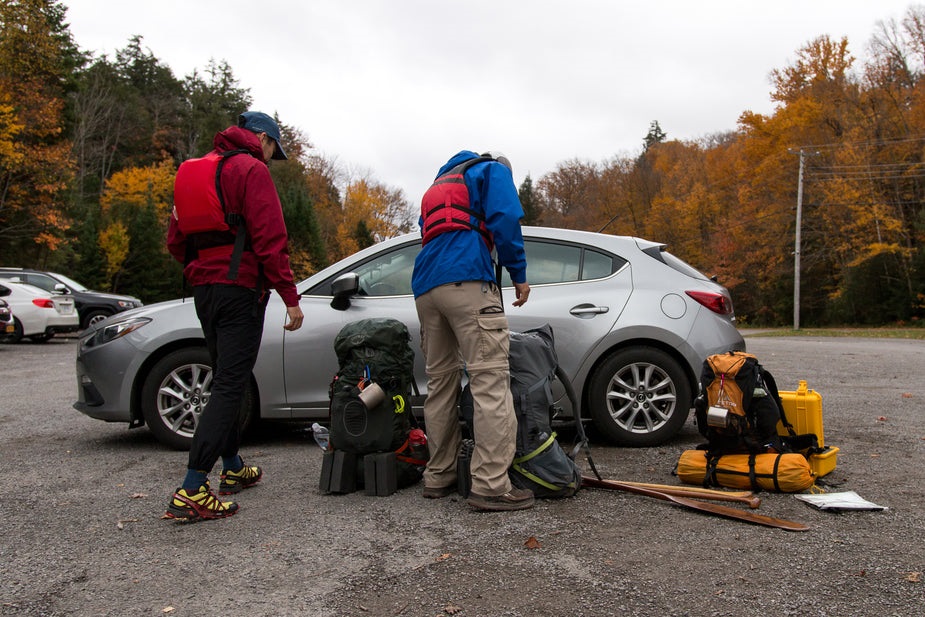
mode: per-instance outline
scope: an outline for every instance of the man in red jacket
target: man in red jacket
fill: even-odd
[[[195,305],[212,361],[213,373],[210,398],[199,419],[191,447],[186,478],[174,494],[164,516],[185,521],[227,517],[239,510],[236,502],[217,499],[209,486],[208,476],[220,456],[223,462],[219,494],[234,494],[257,483],[263,475],[259,467],[245,465],[239,455],[240,429],[238,420],[245,389],[258,354],[269,290],[276,289],[287,307],[288,320],[283,328],[292,331],[302,326],[303,317],[289,264],[286,229],[280,201],[267,166],[271,159],[287,159],[281,144],[279,126],[269,115],[259,112],[244,112],[237,124],[215,135],[212,152],[202,158],[185,161],[178,170],[175,183],[174,208],[169,224],[167,246],[171,255],[185,264],[184,275],[193,289]]]

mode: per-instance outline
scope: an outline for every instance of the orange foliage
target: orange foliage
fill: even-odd
[[[149,203],[154,205],[160,218],[166,220],[170,213],[173,201],[173,188],[176,169],[171,161],[162,161],[161,163],[144,167],[134,167],[125,169],[112,175],[106,183],[100,202],[104,216],[110,215],[113,209],[124,207],[138,207]]]

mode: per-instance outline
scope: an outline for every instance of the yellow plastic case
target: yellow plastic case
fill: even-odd
[[[810,465],[816,477],[821,477],[831,472],[836,466],[838,447],[825,446],[822,412],[822,398],[819,393],[808,388],[806,380],[800,380],[797,391],[783,391],[779,392],[787,419],[797,434],[814,433],[817,437],[819,446],[825,449],[822,453],[810,455],[809,460]],[[780,421],[777,426],[778,434],[784,436],[789,434]]]

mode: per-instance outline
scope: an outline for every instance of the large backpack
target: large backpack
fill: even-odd
[[[547,498],[569,497],[575,494],[581,486],[581,471],[574,459],[579,447],[567,454],[557,441],[557,434],[551,427],[554,408],[554,401],[551,386],[557,375],[566,387],[570,398],[574,399],[568,380],[559,368],[551,326],[546,324],[541,327],[519,333],[510,331],[510,383],[518,425],[515,456],[509,471],[510,480],[515,487],[531,489],[536,497]],[[463,393],[460,407],[463,420],[468,427],[472,426],[472,408],[471,393],[466,389]],[[458,471],[460,492],[465,495],[468,491],[468,469],[465,462]],[[577,431],[580,438],[584,435],[577,406],[572,399]],[[464,439],[461,456],[464,461],[471,452],[474,442]],[[578,445],[587,445],[586,439]]]
[[[782,452],[782,445],[777,433],[776,427],[783,414],[778,392],[772,376],[762,368],[754,355],[737,351],[712,355],[706,358],[703,364],[701,376],[701,393],[694,405],[698,430],[708,441],[708,449],[721,451],[725,453],[764,452],[770,447]]]
[[[363,457],[368,454],[397,452],[399,486],[406,486],[420,480],[426,460],[409,456],[409,437],[413,423],[411,401],[414,355],[407,327],[400,321],[389,318],[370,318],[346,324],[335,338],[334,347],[339,363],[339,369],[330,386],[330,449],[355,454],[358,466],[362,469]],[[373,384],[378,385],[384,392],[380,403],[368,409],[361,399],[361,393]],[[358,472],[358,477],[362,486],[362,474]]]
[[[787,419],[774,377],[758,361],[755,355],[737,351],[708,356],[704,361],[700,380],[701,392],[695,402],[695,416],[698,430],[708,441],[697,448],[706,451],[708,462],[708,476],[714,472],[720,457],[730,454],[749,454],[752,467],[755,455],[770,453],[787,453],[798,452],[807,456],[819,450],[817,437],[813,434],[797,435]],[[783,437],[778,434],[777,428],[779,421],[789,433]]]

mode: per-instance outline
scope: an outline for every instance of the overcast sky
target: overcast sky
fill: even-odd
[[[250,89],[256,109],[272,114],[306,134],[317,151],[359,175],[369,174],[392,188],[400,188],[415,206],[442,164],[459,149],[503,151],[511,160],[518,185],[528,172],[535,180],[572,158],[596,162],[638,154],[651,122],[657,120],[670,139],[691,139],[734,129],[743,110],[771,114],[769,72],[792,64],[800,47],[818,36],[848,37],[852,54],[862,61],[878,21],[900,20],[914,2],[890,0],[646,0],[468,0],[462,3],[428,0],[63,0],[73,37],[80,49],[111,57],[134,35],[180,79],[212,60],[228,62],[241,86]]]

